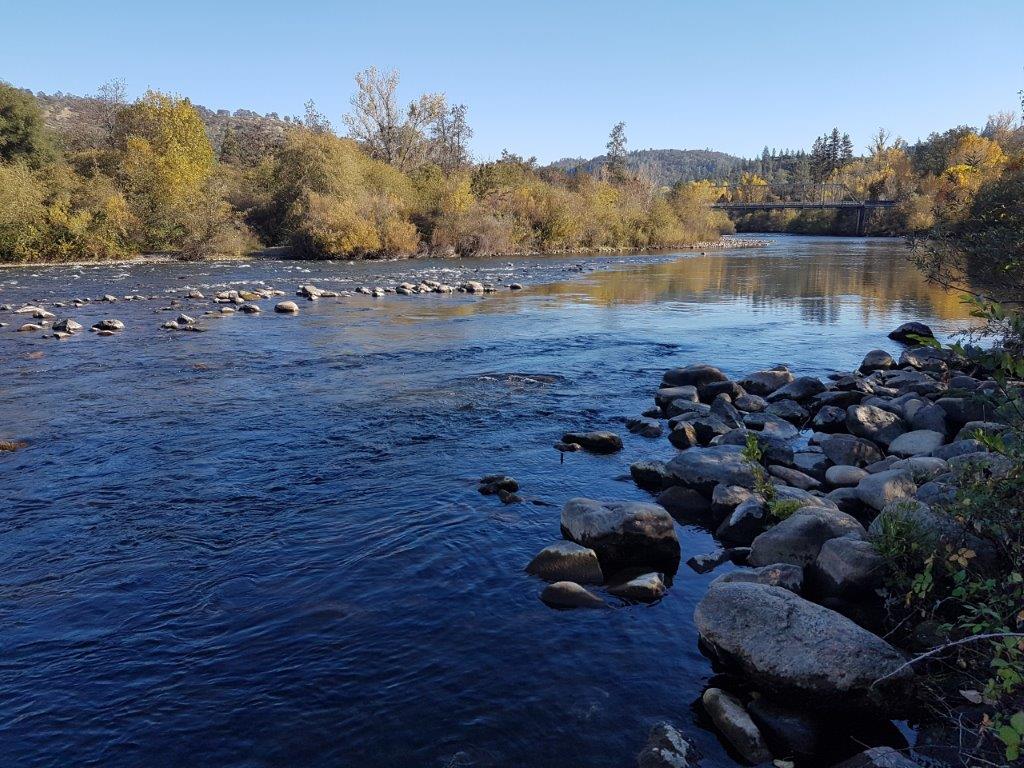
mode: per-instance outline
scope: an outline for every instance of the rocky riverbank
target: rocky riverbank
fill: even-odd
[[[563,508],[560,525],[563,540],[544,548],[525,569],[547,582],[539,597],[555,609],[624,607],[670,599],[681,556],[674,521],[702,526],[713,532],[721,548],[686,563],[701,574],[730,562],[741,566],[715,579],[694,612],[702,649],[719,672],[697,708],[738,761],[748,764],[899,767],[947,756],[922,733],[913,751],[893,720],[920,716],[917,675],[913,659],[915,631],[889,632],[884,601],[893,531],[913,532],[914,546],[961,545],[970,558],[992,557],[991,549],[960,520],[945,513],[943,503],[952,498],[964,473],[993,478],[1009,471],[1007,458],[990,452],[980,437],[1008,432],[986,396],[999,386],[981,369],[954,351],[931,345],[932,331],[920,323],[908,323],[889,334],[901,351],[869,350],[857,371],[835,373],[824,379],[800,375],[782,366],[732,379],[713,365],[695,364],[666,371],[649,410],[626,423],[630,431],[655,439],[665,433],[675,452],[663,461],[639,461],[630,467],[634,482],[653,496],[651,502],[570,499]],[[638,762],[642,766],[685,766],[697,761],[683,732],[666,723],[655,729]],[[566,433],[556,447],[561,451],[617,452],[623,444],[614,432]]]

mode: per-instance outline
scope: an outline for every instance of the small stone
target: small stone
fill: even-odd
[[[572,542],[562,541],[546,547],[537,554],[526,567],[526,572],[550,582],[567,581],[582,584],[601,584],[605,580],[595,551]]]
[[[123,331],[125,327],[122,321],[115,319],[104,319],[92,325],[92,329],[99,332],[110,332]]]
[[[239,306],[238,311],[248,314],[257,314],[261,312],[261,308],[257,304],[251,303],[246,303]]]
[[[755,764],[771,761],[772,757],[759,730],[738,699],[718,688],[708,688],[701,697],[704,708],[718,729],[728,741],[746,761]]]
[[[662,598],[667,590],[660,573],[652,572],[637,576],[623,583],[608,586],[608,592],[617,597],[636,602],[650,603]]]
[[[836,465],[826,469],[826,482],[831,486],[839,488],[844,487],[854,487],[869,474],[866,470],[856,467],[848,465]]]
[[[294,314],[299,312],[299,307],[295,302],[288,300],[280,302],[275,305],[275,312],[280,313],[285,313]]]
[[[605,601],[579,584],[569,581],[559,581],[546,586],[540,595],[540,599],[551,607],[562,609],[587,608],[602,608],[606,607]]]
[[[667,723],[660,723],[653,728],[643,749],[637,757],[637,768],[691,768],[691,755],[694,755],[693,765],[697,762],[694,749],[688,740],[675,728]]]
[[[569,432],[563,435],[562,443],[574,443],[580,445],[585,450],[595,453],[604,454],[613,453],[621,450],[623,446],[621,438],[613,432],[607,431],[594,431],[590,432]]]

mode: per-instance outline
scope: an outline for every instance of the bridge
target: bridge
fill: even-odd
[[[817,184],[731,184],[718,186],[719,195],[711,207],[737,213],[778,210],[857,210],[857,235],[863,235],[868,217],[872,210],[895,207],[897,201],[881,199],[861,199],[854,195],[845,184],[821,183]]]

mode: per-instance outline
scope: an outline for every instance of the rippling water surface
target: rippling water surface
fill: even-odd
[[[561,614],[536,599],[542,585],[521,570],[535,552],[559,537],[559,506],[570,497],[645,499],[628,479],[628,464],[641,457],[670,458],[670,444],[625,434],[625,451],[610,457],[557,453],[551,446],[568,428],[612,428],[646,408],[665,367],[709,361],[736,375],[783,361],[806,373],[851,368],[899,322],[919,318],[948,333],[963,320],[957,300],[924,285],[893,241],[774,237],[767,249],[655,256],[376,264],[280,262],[0,270],[0,303],[133,293],[171,295],[263,284],[293,292],[302,281],[344,291],[362,284],[393,285],[413,275],[525,283],[526,290],[484,296],[346,297],[301,303],[299,316],[263,314],[203,320],[207,333],[159,332],[166,299],[64,309],[86,326],[107,315],[123,319],[128,330],[110,339],[84,333],[62,342],[13,331],[25,316],[1,316],[0,438],[27,440],[28,447],[0,458],[0,761],[10,766],[630,766],[652,723],[667,718],[695,738],[709,766],[731,763],[715,737],[697,724],[693,707],[712,671],[697,649],[691,613],[710,579],[682,568],[668,596],[658,605]],[[498,471],[516,476],[527,502],[508,506],[475,491],[479,476]],[[680,525],[684,560],[714,546],[707,531]],[[211,306],[185,302],[195,316]]]

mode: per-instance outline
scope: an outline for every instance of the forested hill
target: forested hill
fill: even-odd
[[[253,154],[248,160],[256,160],[280,145],[287,130],[301,122],[301,118],[281,117],[275,113],[264,115],[248,110],[212,110],[200,105],[193,105],[201,118],[215,153],[219,154],[226,137],[236,151]],[[71,150],[98,145],[97,137],[106,135],[106,121],[112,119],[111,104],[100,98],[78,96],[62,93],[52,94],[36,93],[35,97],[43,111],[46,126],[57,133]]]
[[[626,157],[627,169],[636,172],[642,172],[654,182],[662,186],[670,186],[679,181],[691,181],[701,179],[725,180],[744,168],[747,162],[742,158],[725,153],[711,150],[646,149],[629,152]],[[567,158],[554,162],[551,166],[567,170],[578,169],[595,175],[607,161],[606,155],[590,158]]]

